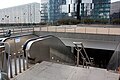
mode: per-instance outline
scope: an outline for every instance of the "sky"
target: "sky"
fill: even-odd
[[[42,1],[40,0],[0,0],[0,9],[11,7],[20,5],[29,3],[36,2],[40,3]],[[111,2],[120,1],[120,0],[111,0]],[[46,0],[42,0],[44,1]]]

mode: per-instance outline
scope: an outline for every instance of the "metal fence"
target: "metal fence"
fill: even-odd
[[[0,35],[5,35],[8,31],[9,30],[11,31],[11,35],[12,34],[20,33],[20,34],[24,33],[33,32],[34,31],[34,27],[21,27],[15,26],[17,27],[0,27]]]
[[[19,74],[20,73],[21,73],[27,69],[29,68],[28,63],[27,55],[25,58],[24,54],[25,55],[22,50],[20,52],[16,53],[12,54],[14,53],[10,53],[10,47],[9,43],[3,42],[1,43],[0,44],[0,51],[1,49],[0,53],[1,51],[0,55],[3,55],[1,56],[0,57],[1,60],[0,61],[1,71],[5,73],[9,78],[13,78],[14,76]]]

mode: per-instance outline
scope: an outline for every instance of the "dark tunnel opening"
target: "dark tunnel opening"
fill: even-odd
[[[106,69],[110,59],[111,59],[111,57],[114,51],[110,50],[94,49],[90,48],[85,48],[86,51],[89,58],[92,58],[94,60],[92,62],[94,67],[102,68]],[[74,55],[77,56],[77,52],[75,48],[73,50]],[[82,59],[80,54],[80,65],[82,65]],[[80,51],[84,54],[83,51],[84,50]]]

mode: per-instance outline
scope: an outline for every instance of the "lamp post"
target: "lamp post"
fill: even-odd
[[[19,27],[19,17],[17,17],[17,23]]]
[[[2,18],[1,21],[2,25],[4,22],[4,18]]]
[[[9,16],[7,15],[5,15],[4,22],[6,23],[6,27],[9,22]]]

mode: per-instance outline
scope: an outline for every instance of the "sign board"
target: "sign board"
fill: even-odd
[[[16,37],[15,40],[16,43],[20,42],[20,37]]]

